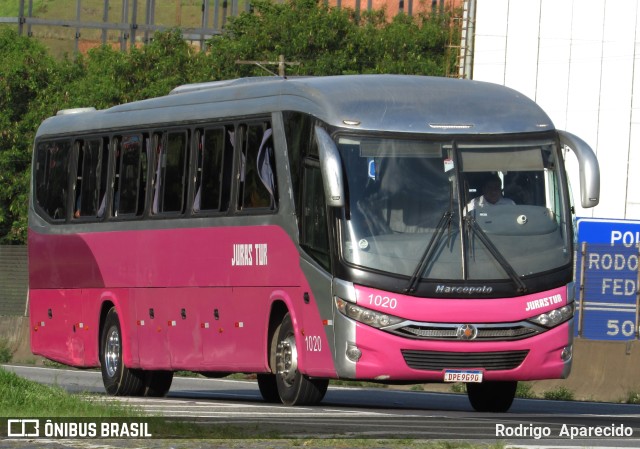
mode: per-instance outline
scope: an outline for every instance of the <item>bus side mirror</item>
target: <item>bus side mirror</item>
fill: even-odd
[[[576,155],[579,162],[581,202],[583,208],[588,208],[595,207],[599,202],[600,180],[599,165],[596,155],[588,144],[580,138],[568,132],[558,130],[561,144],[571,149]]]
[[[315,137],[319,150],[320,164],[324,187],[324,191],[327,205],[331,207],[341,207],[345,205],[344,200],[344,186],[340,156],[335,143],[324,129],[315,125]]]

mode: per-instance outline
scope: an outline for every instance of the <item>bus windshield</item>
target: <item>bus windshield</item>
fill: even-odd
[[[465,142],[350,136],[338,137],[338,146],[345,168],[348,190],[348,205],[341,227],[342,257],[347,263],[368,269],[411,277],[410,284],[425,280],[513,280],[517,285],[520,278],[566,266],[571,261],[570,246],[570,211],[566,192],[562,189],[561,156],[554,140],[499,142]]]

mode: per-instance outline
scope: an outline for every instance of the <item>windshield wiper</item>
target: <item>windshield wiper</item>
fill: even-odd
[[[404,290],[404,293],[410,293],[408,294],[415,293],[418,281],[430,260],[432,255],[436,249],[441,238],[447,228],[449,228],[452,220],[453,214],[450,210],[446,210],[443,214],[437,225],[437,226],[415,270],[410,279],[409,284]]]
[[[527,292],[527,288],[525,284],[514,269],[495,246],[473,217],[471,212],[464,219],[467,225],[485,246],[489,251],[490,253],[513,281],[516,284],[518,293],[523,293]]]

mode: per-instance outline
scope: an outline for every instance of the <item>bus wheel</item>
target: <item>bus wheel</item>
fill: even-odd
[[[281,401],[278,391],[278,388],[275,374],[258,373],[257,377],[257,381],[259,388],[261,394],[264,400],[269,403],[280,403]]]
[[[511,406],[515,396],[517,385],[517,381],[497,381],[495,382],[469,383],[466,384],[469,401],[474,409],[479,412],[495,412],[500,413],[508,411]]]
[[[174,373],[172,371],[152,370],[144,371],[144,396],[151,397],[164,397],[170,389]]]
[[[324,379],[311,379],[306,376],[301,374],[298,370],[298,355],[293,327],[290,315],[287,312],[276,333],[277,337],[276,358],[276,379],[279,396],[282,402],[287,405],[307,405],[319,403],[323,398],[326,392],[328,385],[328,380]]]
[[[103,382],[106,392],[111,395],[122,396],[141,395],[144,391],[143,375],[142,371],[130,369],[125,366],[122,359],[122,336],[121,329],[117,313],[115,307],[112,307],[107,314],[102,331],[100,346],[100,357]]]

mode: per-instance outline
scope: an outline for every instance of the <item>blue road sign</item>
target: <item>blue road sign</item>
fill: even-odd
[[[577,221],[578,235],[578,255],[576,269],[576,285],[582,284],[583,303],[579,305],[582,323],[581,334],[584,338],[602,340],[628,340],[637,338],[637,324],[638,258],[638,243],[640,239],[640,221],[597,219],[581,219]],[[587,243],[587,250],[584,258],[581,252],[582,243]],[[579,277],[584,269],[584,281]]]

